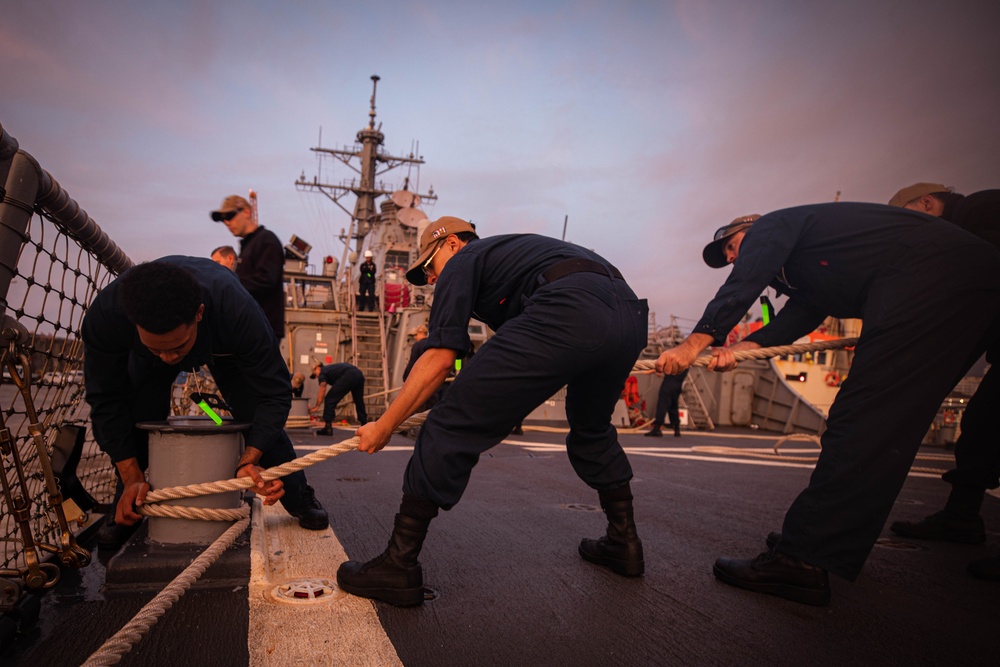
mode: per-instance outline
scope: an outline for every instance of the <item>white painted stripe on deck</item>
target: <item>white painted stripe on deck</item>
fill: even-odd
[[[729,457],[725,456],[698,454],[690,447],[667,448],[647,447],[636,447],[622,446],[628,455],[645,456],[657,458],[669,458],[724,463],[734,463],[746,465],[811,469],[815,467],[815,463],[799,463],[739,456]],[[564,444],[533,443],[505,439],[502,443],[520,447],[527,450],[542,453],[566,449]],[[916,477],[940,479],[940,473],[928,473],[910,470],[909,476]],[[781,448],[782,454],[803,453],[818,454],[818,449],[791,449]],[[773,449],[758,449],[741,450],[750,453],[773,453]]]
[[[278,505],[262,508],[258,500],[255,504],[251,543],[251,574],[249,588],[249,617],[248,644],[251,667],[277,667],[307,665],[393,666],[402,664],[393,646],[386,635],[371,601],[348,595],[337,588],[328,600],[305,603],[277,602],[271,593],[278,585],[303,579],[322,579],[335,584],[337,567],[348,558],[332,529],[321,531],[306,531]]]

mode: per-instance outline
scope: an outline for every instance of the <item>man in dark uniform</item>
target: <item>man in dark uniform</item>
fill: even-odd
[[[960,434],[955,446],[956,467],[941,477],[953,487],[944,509],[915,522],[897,521],[890,526],[894,532],[905,537],[979,544],[986,541],[985,525],[979,512],[987,489],[1000,487],[1000,443],[994,430],[993,420],[1000,406],[1000,377],[995,369],[1000,341],[993,339],[987,351],[987,361],[992,364],[963,413]],[[898,191],[890,201],[890,205],[918,211],[944,219],[1000,248],[1000,190],[985,190],[966,196],[952,192],[950,187],[933,183],[918,183]],[[1000,557],[972,561],[967,568],[973,576],[1000,582]]]
[[[437,284],[429,322],[429,347],[414,365],[397,398],[380,419],[357,430],[360,451],[376,452],[386,445],[394,429],[423,403],[446,378],[456,358],[470,349],[469,317],[480,319],[496,331],[464,367],[422,427],[404,476],[403,497],[386,552],[366,563],[350,561],[339,567],[338,584],[347,592],[404,606],[423,603],[423,576],[418,557],[429,524],[441,508],[448,510],[460,500],[479,456],[507,436],[533,409],[566,385],[566,411],[570,429],[566,442],[569,459],[579,477],[597,491],[608,520],[607,534],[598,540],[583,540],[578,549],[582,557],[628,577],[643,574],[642,546],[635,529],[630,484],[632,470],[611,423],[613,410],[634,362],[646,344],[647,310],[615,268],[597,254],[569,243],[534,235],[506,235],[479,239],[470,223],[446,216],[430,224],[421,236],[420,255],[406,276],[414,285]]]
[[[232,246],[226,245],[218,247],[211,252],[210,257],[212,260],[222,265],[235,272],[238,258],[235,250]]]
[[[665,418],[669,418],[668,424],[673,428],[675,437],[680,437],[679,399],[688,371],[686,370],[678,375],[664,375],[659,389],[655,417],[651,430],[644,435],[648,437],[662,437],[662,428]]]
[[[355,406],[359,423],[364,426],[368,421],[364,398],[365,377],[360,369],[350,363],[338,363],[329,365],[315,364],[310,378],[317,379],[319,383],[319,393],[317,397],[315,406],[311,407],[311,411],[318,411],[323,405],[323,419],[325,427],[317,431],[317,435],[329,436],[333,434],[332,424],[336,417],[336,407],[343,397],[350,391]]]
[[[376,282],[376,267],[371,250],[366,250],[364,254],[365,261],[360,265],[359,274],[359,290],[358,311],[368,310],[373,312],[377,311],[375,290]]]
[[[410,332],[414,339],[407,364],[402,373],[402,378],[404,382],[408,377],[415,363],[420,357],[429,347],[428,331],[426,326],[420,325]],[[449,383],[445,381],[430,398],[416,410],[422,412],[431,409],[440,399],[444,392],[448,389]]]
[[[240,237],[240,252],[235,271],[241,283],[261,307],[279,342],[285,336],[284,315],[285,300],[283,279],[284,251],[280,242],[274,233],[257,223],[250,204],[243,197],[233,195],[225,198],[220,209],[211,213],[212,219],[217,222],[223,222],[234,236]]]
[[[291,402],[289,375],[264,314],[230,270],[208,259],[172,256],[131,268],[97,294],[80,327],[85,347],[86,400],[90,405],[94,436],[102,450],[113,459],[119,478],[114,519],[107,521],[98,538],[103,547],[121,546],[141,518],[132,505],[142,503],[148,489],[144,474],[148,461],[148,432],[135,428],[137,422],[165,420],[168,416],[172,383],[180,371],[191,371],[207,364],[236,420],[252,424],[244,435],[246,447],[236,474],[261,480],[254,464],[270,467],[295,459],[295,452],[284,428]],[[282,478],[284,489],[283,506],[308,530],[327,528],[328,519],[301,471]],[[260,487],[273,503],[281,487]]]
[[[721,344],[768,284],[790,299],[770,323],[732,347],[713,349],[709,370],[731,370],[736,364],[733,351],[789,343],[814,329],[828,316],[865,320],[850,372],[830,409],[821,453],[809,484],[787,511],[781,533],[771,536],[776,546],[752,560],[720,558],[714,566],[714,575],[725,583],[810,604],[827,604],[830,597],[827,571],[855,580],[881,531],[931,421],[951,388],[985,348],[987,331],[1000,310],[1000,254],[988,244],[950,224],[919,213],[873,204],[839,203],[797,207],[735,221],[719,230],[702,255],[708,265],[717,268],[733,262],[732,272],[689,337],[682,344],[662,354],[655,365],[658,372],[682,373],[708,345]]]

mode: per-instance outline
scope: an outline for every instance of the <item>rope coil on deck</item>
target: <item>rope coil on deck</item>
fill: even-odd
[[[286,429],[307,428],[312,425],[312,419],[307,415],[305,416],[289,416],[286,421],[285,427]]]

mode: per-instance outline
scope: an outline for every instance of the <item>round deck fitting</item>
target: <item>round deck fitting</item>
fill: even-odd
[[[291,604],[313,604],[324,603],[345,597],[346,593],[339,588],[335,583],[327,579],[315,578],[295,580],[278,585],[272,590],[271,595],[276,601]]]

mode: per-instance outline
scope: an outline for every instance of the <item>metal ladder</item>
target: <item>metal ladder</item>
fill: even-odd
[[[691,373],[685,379],[682,386],[682,398],[685,406],[688,410],[692,423],[700,430],[714,430],[714,424],[704,403],[701,394],[696,385],[695,377],[702,377]]]
[[[360,369],[365,377],[365,395],[378,394],[365,400],[369,419],[374,420],[383,414],[387,405],[387,396],[383,393],[387,387],[388,377],[386,358],[385,331],[384,319],[380,312],[357,312],[356,307],[351,308],[352,349],[352,363]]]

